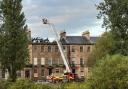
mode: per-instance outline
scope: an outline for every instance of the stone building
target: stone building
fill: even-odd
[[[46,79],[47,76],[53,74],[57,73],[58,74],[63,74],[65,69],[65,64],[64,66],[63,61],[60,53],[56,42],[55,41],[51,42],[48,39],[34,38],[30,44],[29,44],[30,62],[21,72],[21,76],[25,78],[29,78],[35,80],[39,80]],[[66,32],[61,32],[60,35],[60,41],[61,41],[63,46],[63,50],[67,60],[68,60],[72,73],[75,73],[79,75],[79,77],[85,77],[85,79],[88,75],[88,68],[87,63],[90,52],[91,52],[95,42],[97,39],[97,37],[90,37],[90,33],[88,31],[86,32],[82,32],[84,33],[80,36],[68,36],[67,37]],[[30,35],[29,37],[31,37]]]

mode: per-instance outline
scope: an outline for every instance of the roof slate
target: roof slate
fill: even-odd
[[[90,39],[85,38],[87,37],[81,36],[66,36],[66,39],[63,39],[59,40],[63,43],[61,44],[70,45],[91,45],[92,43],[92,45],[96,43],[96,41],[100,38],[98,37],[90,37]],[[49,45],[56,44],[55,40],[54,42],[47,41],[49,42],[45,41],[35,40],[37,41],[32,41],[32,44],[44,44],[48,45],[49,43]]]
[[[80,36],[67,36],[65,41],[64,39],[60,41],[63,43],[61,44],[94,44],[99,37],[90,37],[90,40],[85,38],[86,37]]]

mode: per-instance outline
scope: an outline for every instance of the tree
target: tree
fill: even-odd
[[[20,10],[22,10],[22,0],[2,0],[1,4],[0,5],[2,7],[0,7],[3,20],[3,23],[0,29],[0,61],[3,70],[7,69],[9,73],[9,79],[10,77],[11,81],[15,81],[16,79],[16,72],[21,69],[23,68],[26,63],[28,59],[28,47],[27,30],[27,26],[25,24],[25,18],[24,13]]]
[[[97,41],[94,47],[92,52],[89,57],[88,63],[88,67],[89,65],[90,67],[94,65],[96,62],[98,60],[103,59],[101,58],[109,54],[112,55],[114,50],[112,49],[115,47],[115,43],[112,35],[110,32],[105,32]]]
[[[103,60],[98,61],[96,65],[95,66],[92,71],[89,79],[88,84],[90,88],[88,89],[127,89],[128,87],[127,88],[128,84],[128,56],[116,55],[112,55],[114,56],[107,56],[102,59]]]
[[[114,38],[115,42],[116,43],[114,48],[113,49],[115,54],[118,53],[119,53],[123,55],[128,55],[128,0],[104,0],[104,2],[101,2],[97,7],[98,11],[99,9],[99,13],[98,17],[100,18],[103,17],[104,21],[103,26],[107,28],[105,29],[110,29],[110,31],[112,34]]]

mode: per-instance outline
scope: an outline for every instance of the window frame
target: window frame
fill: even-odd
[[[71,51],[71,52],[75,52],[75,46],[72,46]]]
[[[84,52],[84,47],[82,46],[80,46],[80,52]]]
[[[52,47],[50,46],[48,46],[48,52],[52,52]],[[49,49],[49,47],[50,47],[50,48]]]

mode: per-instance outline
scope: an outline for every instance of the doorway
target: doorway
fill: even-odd
[[[50,68],[48,70],[50,76],[52,73],[52,68]]]
[[[30,78],[30,70],[25,70],[25,78]]]
[[[76,72],[75,68],[72,68],[72,73],[76,74],[74,73]]]

